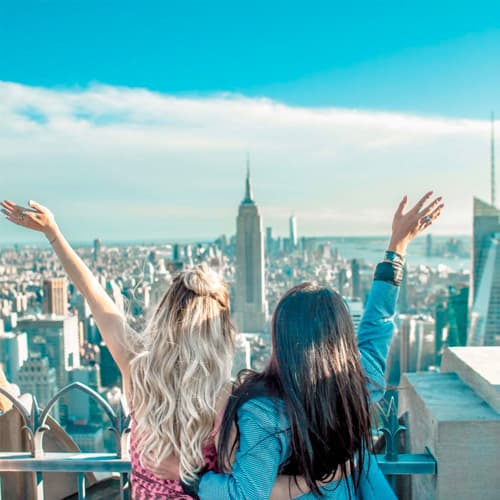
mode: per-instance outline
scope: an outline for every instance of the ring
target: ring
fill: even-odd
[[[23,209],[20,213],[19,218],[20,216],[21,220],[23,220],[26,213],[25,209],[24,211]]]
[[[428,223],[432,221],[431,217],[427,216],[426,216],[421,220],[425,223]]]

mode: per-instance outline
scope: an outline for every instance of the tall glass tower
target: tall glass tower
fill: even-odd
[[[485,264],[491,247],[491,241],[492,237],[500,232],[500,210],[493,205],[485,202],[477,198],[474,198],[473,209],[473,236],[471,288],[471,300],[475,301],[478,291]]]
[[[467,345],[495,345],[500,336],[500,211],[494,206],[475,198],[474,205],[473,246],[471,284],[471,314]]]
[[[243,333],[260,333],[265,331],[267,319],[267,305],[265,292],[264,259],[264,245],[262,219],[257,205],[254,200],[251,186],[249,166],[247,164],[247,172],[245,196],[239,207],[237,219],[236,246],[236,289],[235,320],[239,331]]]

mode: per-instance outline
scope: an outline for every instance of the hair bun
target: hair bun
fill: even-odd
[[[217,295],[224,287],[224,283],[220,275],[212,269],[205,263],[202,263],[186,271],[185,272],[183,281],[186,288],[201,296]]]

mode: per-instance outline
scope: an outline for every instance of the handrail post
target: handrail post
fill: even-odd
[[[84,500],[86,497],[86,482],[85,473],[80,472],[77,474],[78,492],[78,499],[80,500]]]
[[[43,473],[40,471],[36,471],[35,474],[36,487],[35,490],[35,500],[44,500],[44,488]]]

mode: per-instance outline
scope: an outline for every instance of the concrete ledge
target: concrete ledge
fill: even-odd
[[[472,390],[482,398],[494,409],[500,413],[500,346],[496,347],[455,347],[445,349],[442,360],[441,372],[453,372],[457,374],[463,382],[469,386]]]
[[[440,499],[467,500],[477,498],[484,500],[497,500],[500,489],[500,455],[497,450],[500,439],[500,414],[493,408],[455,373],[439,373],[425,372],[402,375],[399,404],[399,411],[407,415],[409,451],[420,450],[427,448],[437,461],[437,476],[411,476],[411,499]]]

